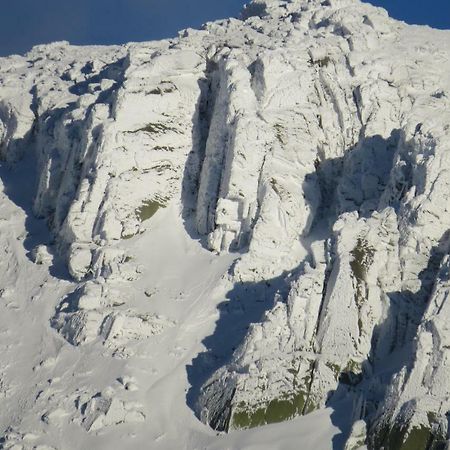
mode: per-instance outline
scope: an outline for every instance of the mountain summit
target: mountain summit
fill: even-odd
[[[34,47],[27,55],[0,58],[0,230],[0,351],[1,445],[8,449],[137,448],[167,449],[182,448],[300,448],[438,449],[449,445],[448,414],[450,410],[450,307],[447,303],[450,285],[450,33],[393,21],[384,10],[355,0],[255,0],[245,7],[240,18],[206,23],[201,30],[185,29],[173,40],[106,47],[76,47],[64,42]]]

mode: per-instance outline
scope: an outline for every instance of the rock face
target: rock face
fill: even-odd
[[[196,229],[213,253],[235,252],[240,254],[228,278],[231,283],[263,286],[276,280],[282,286],[259,322],[253,323],[232,356],[204,382],[196,399],[196,411],[203,421],[219,431],[246,428],[286,420],[352,396],[355,425],[347,448],[365,444],[370,448],[439,448],[447,442],[447,414],[450,409],[447,297],[449,293],[450,165],[450,33],[396,23],[382,10],[354,0],[254,0],[244,10],[241,18],[209,23],[200,31],[186,30],[175,40],[108,48],[76,48],[64,42],[35,48],[24,57],[14,56],[0,60],[0,153],[11,164],[28,152],[35,156],[38,184],[33,212],[49,221],[59,253],[79,286],[61,303],[51,324],[71,343],[78,346],[100,338],[115,348],[126,348],[128,340],[152,336],[173,325],[168,320],[121,309],[114,291],[116,284],[134,280],[140,274],[118,243],[145,230],[144,222],[181,192],[185,218],[193,217]],[[100,409],[101,398],[90,400],[89,428],[110,414],[112,406]],[[119,405],[121,419],[127,408]]]

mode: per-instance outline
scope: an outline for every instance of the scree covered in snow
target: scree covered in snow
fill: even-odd
[[[355,0],[253,0],[238,18],[208,23],[200,30],[183,30],[176,39],[108,47],[76,47],[64,42],[34,47],[27,55],[0,58],[0,448],[13,450],[132,449],[335,449],[416,450],[445,448],[449,445],[450,369],[450,32],[396,22],[383,10]]]

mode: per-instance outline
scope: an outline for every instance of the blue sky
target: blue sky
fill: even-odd
[[[198,27],[205,21],[233,16],[237,16],[246,0],[69,0],[6,0],[0,15],[0,55],[7,55],[13,53],[23,53],[36,44],[66,39],[75,44],[108,44],[157,39],[174,36],[180,28]],[[450,0],[370,0],[371,3],[385,7],[392,16],[413,23],[427,24],[439,28],[450,28]]]

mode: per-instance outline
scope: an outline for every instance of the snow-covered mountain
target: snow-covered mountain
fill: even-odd
[[[0,417],[1,447],[7,449],[145,448],[160,449],[318,449],[438,449],[449,445],[450,377],[450,256],[450,32],[396,22],[382,9],[354,0],[255,0],[245,7],[240,18],[207,23],[202,30],[185,30],[175,39],[115,47],[74,47],[65,42],[35,47],[27,55],[0,58],[0,252]]]

